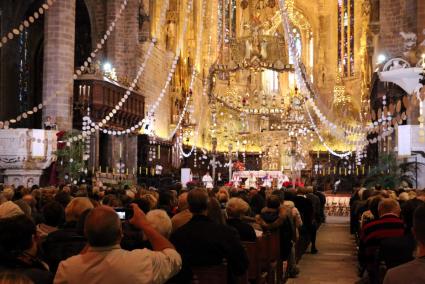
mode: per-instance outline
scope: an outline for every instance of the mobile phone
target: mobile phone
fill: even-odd
[[[119,217],[120,220],[126,220],[131,219],[131,218],[133,214],[131,213],[133,213],[131,208],[114,208],[114,209]]]

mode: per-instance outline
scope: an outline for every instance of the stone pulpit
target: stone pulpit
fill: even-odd
[[[55,130],[32,129],[22,129],[0,129],[0,174],[3,178],[3,182],[7,185],[13,185],[17,186],[22,185],[29,187],[40,182],[40,178],[44,170],[49,167],[56,158],[54,154],[57,146],[57,138]]]

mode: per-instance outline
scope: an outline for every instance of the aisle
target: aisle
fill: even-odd
[[[299,264],[300,273],[297,279],[289,279],[287,283],[292,284],[304,283],[315,284],[325,284],[329,283],[348,284],[354,284],[358,279],[356,272],[356,265],[355,248],[352,237],[349,233],[349,221],[348,217],[328,217],[327,223],[322,225],[318,234],[317,246],[319,251],[318,255],[305,254]]]

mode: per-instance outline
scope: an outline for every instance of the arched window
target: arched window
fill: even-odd
[[[338,0],[338,64],[341,68],[344,76],[354,76],[354,11],[354,0]]]

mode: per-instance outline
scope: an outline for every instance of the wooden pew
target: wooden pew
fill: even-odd
[[[261,252],[260,247],[261,237],[255,242],[241,242],[246,251],[248,257],[249,263],[247,274],[247,278],[251,283],[255,283],[259,284],[267,282],[267,270],[262,270],[262,267],[266,267],[267,263],[261,263]]]
[[[191,283],[194,284],[227,284],[228,274],[227,269],[227,265],[228,264],[224,263],[220,265],[200,267],[191,267],[193,275]]]
[[[270,238],[268,243],[269,259],[269,264],[268,283],[281,283],[282,277],[282,267],[283,269],[282,261],[280,255],[280,234],[278,230],[277,230],[270,233]]]

